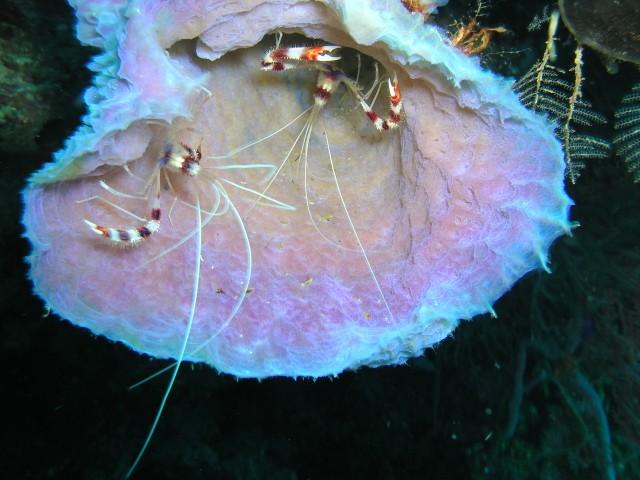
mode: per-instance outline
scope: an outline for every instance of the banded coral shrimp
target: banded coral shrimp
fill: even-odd
[[[361,255],[389,318],[393,320],[394,316],[384,294],[348,208],[340,185],[326,127],[323,133],[323,146],[317,154],[322,156],[322,149],[326,146],[324,157],[329,159],[329,168],[324,168],[324,179],[318,171],[312,173],[309,167],[309,150],[314,127],[320,119],[320,115],[341,85],[345,85],[345,93],[351,95],[356,103],[356,109],[361,109],[376,132],[384,133],[395,129],[401,124],[402,100],[399,83],[396,75],[380,78],[377,62],[369,61],[368,65],[374,72],[370,88],[365,93],[359,82],[362,66],[362,56],[354,51],[347,54],[358,64],[355,79],[335,63],[341,60],[342,47],[334,45],[296,46],[291,47],[281,46],[283,35],[280,31],[276,35],[275,47],[267,51],[260,63],[262,72],[277,72],[309,70],[318,72],[314,89],[307,87],[313,98],[313,104],[285,125],[263,137],[231,150],[228,154],[211,158],[224,159],[270,140],[303,117],[307,116],[303,126],[292,141],[277,169],[261,193],[265,194],[272,187],[287,164],[297,162],[294,182],[299,180],[302,167],[302,186],[307,214],[313,228],[321,238],[338,249],[357,252]],[[327,203],[326,190],[328,183],[337,201],[337,208],[344,213],[347,225],[355,241],[356,246],[345,246],[343,240],[330,239],[320,228],[319,223],[334,219],[334,213],[326,213],[315,220],[311,205]],[[388,91],[388,109],[386,115],[379,115],[373,108],[384,86]],[[322,188],[326,192],[313,201],[310,186],[313,178],[325,184]],[[296,157],[293,153],[298,145],[299,149]]]
[[[75,202],[80,205],[99,205],[103,217],[111,219],[97,223],[85,217],[84,222],[103,242],[106,249],[148,250],[146,259],[138,264],[133,271],[144,273],[164,258],[183,248],[188,241],[193,240],[191,297],[179,351],[171,354],[176,360],[162,372],[171,369],[172,373],[144,443],[125,476],[130,477],[142,458],[153,436],[182,363],[187,355],[193,355],[213,341],[235,318],[249,293],[253,262],[251,244],[244,221],[228,189],[233,189],[241,194],[254,196],[259,204],[283,210],[294,210],[294,207],[249,187],[244,174],[235,182],[227,172],[259,172],[256,178],[263,182],[268,180],[275,167],[267,164],[215,164],[202,158],[202,142],[193,143],[194,133],[178,123],[154,159],[141,167],[136,161],[132,165],[124,164],[113,178],[115,183],[102,179],[98,183],[103,192]],[[237,288],[225,284],[226,296],[232,299],[228,312],[205,337],[196,344],[191,337],[193,324],[196,317],[203,274],[201,265],[206,261],[203,251],[203,233],[206,228],[215,228],[215,219],[230,217],[235,224],[244,248],[244,266]],[[143,217],[122,206],[122,202],[146,203],[148,215]],[[130,224],[125,227],[114,227],[113,215],[126,218]],[[182,219],[190,213],[196,218],[191,228],[181,227]],[[123,177],[128,185],[132,182],[141,188],[134,194],[122,187]],[[167,230],[162,248],[148,248]],[[209,298],[224,289],[209,287]],[[159,122],[149,122],[161,131],[168,129]],[[153,145],[150,150],[157,150],[157,145]]]

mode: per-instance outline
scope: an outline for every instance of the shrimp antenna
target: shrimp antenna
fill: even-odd
[[[313,105],[303,111],[294,118],[278,129],[261,138],[260,138],[242,146],[235,148],[231,150],[225,154],[221,155],[212,155],[205,158],[209,159],[218,160],[222,159],[226,159],[232,157],[241,152],[265,141],[269,139],[283,131],[293,124],[307,113],[313,108]]]
[[[344,210],[353,233],[374,283],[384,304],[386,309],[389,314],[392,321],[394,321],[394,316],[383,292],[376,275],[370,262],[367,254],[361,241],[346,205],[346,203],[342,194],[331,153],[328,136],[325,130],[323,134],[325,138],[330,164],[338,195],[341,203]]]
[[[150,429],[144,442],[138,454],[133,463],[125,475],[125,479],[129,479],[141,460],[154,434],[168,398],[173,386],[185,354],[195,315],[199,288],[202,247],[202,219],[201,215],[199,197],[196,197],[196,205],[198,210],[196,217],[196,236],[195,263],[192,295],[189,315],[183,340],[177,360],[173,365],[174,369]]]
[[[230,209],[236,220],[242,234],[246,258],[246,266],[242,292],[236,300],[229,314],[219,327],[215,333],[189,353],[190,356],[194,355],[203,349],[221,333],[229,324],[234,319],[245,299],[252,274],[252,265],[253,267],[252,252],[250,242],[242,217],[233,203],[222,185],[211,183],[211,187],[221,195],[229,205]],[[128,390],[132,390],[162,374],[163,373],[175,367],[178,362],[177,359],[175,362],[159,370],[128,387]]]
[[[353,248],[342,245],[328,237],[325,233],[322,232],[311,211],[311,203],[309,200],[308,175],[308,147],[310,132],[309,135],[305,137],[306,147],[303,154],[304,156],[303,181],[305,202],[309,219],[313,227],[323,240],[324,240],[331,245],[339,249],[346,251],[358,251],[360,248]],[[309,125],[309,131],[312,128]]]

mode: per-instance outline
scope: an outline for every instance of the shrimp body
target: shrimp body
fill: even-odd
[[[186,175],[192,177],[198,176],[200,172],[200,164],[202,157],[200,145],[194,149],[184,143],[180,143],[187,154],[180,155],[175,152],[172,146],[168,146],[165,150],[164,156],[160,160],[161,167],[165,167],[170,171]]]

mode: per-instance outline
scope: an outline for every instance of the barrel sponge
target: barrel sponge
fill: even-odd
[[[35,290],[54,312],[73,323],[155,357],[175,358],[179,353],[190,311],[195,272],[195,191],[201,204],[203,221],[198,298],[185,358],[242,377],[330,375],[358,367],[401,363],[447,337],[461,320],[492,311],[492,304],[529,270],[548,267],[548,249],[555,238],[569,231],[570,200],[564,190],[564,156],[549,121],[521,106],[509,80],[493,74],[454,48],[444,32],[405,10],[400,1],[346,0],[276,0],[266,1],[142,0],[124,1],[71,0],[77,14],[79,40],[102,50],[90,63],[96,77],[84,96],[88,112],[81,126],[49,163],[33,175],[24,193],[24,226],[34,249],[28,259]],[[211,158],[274,132],[312,105],[316,74],[311,70],[260,72],[259,64],[276,31],[295,34],[356,50],[380,63],[382,72],[397,73],[405,109],[399,130],[378,134],[348,91],[340,90],[320,113],[309,141],[307,182],[308,212],[300,159],[292,158],[267,193],[296,211],[255,203],[255,195],[232,184],[260,190],[270,170],[255,165],[280,165],[303,125],[302,119],[263,142],[224,160]],[[111,227],[136,224],[121,208],[144,218],[148,204],[135,198],[169,142],[202,146],[203,166],[246,165],[254,168],[219,169],[220,181],[239,213],[221,207],[216,216],[210,215],[220,198],[210,179],[195,178],[161,190],[162,224],[160,230],[136,248],[120,249],[103,243],[82,221],[86,218]],[[370,271],[342,209],[328,159],[328,141],[345,202],[372,267]],[[252,269],[249,273],[245,238],[251,243]]]

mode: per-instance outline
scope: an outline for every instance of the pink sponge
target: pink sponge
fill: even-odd
[[[406,12],[400,2],[295,0],[208,2],[194,0],[115,2],[74,0],[80,40],[104,49],[90,65],[96,72],[94,84],[85,94],[88,110],[85,123],[48,165],[34,175],[24,193],[24,224],[34,249],[29,259],[36,292],[63,318],[151,356],[178,357],[188,322],[193,320],[184,358],[208,363],[219,370],[243,377],[327,375],[363,365],[398,364],[448,336],[460,321],[491,310],[491,305],[527,271],[546,265],[550,242],[569,230],[568,212],[571,202],[563,190],[564,159],[550,123],[522,107],[511,89],[511,81],[493,75],[451,46],[443,32]],[[402,125],[393,132],[379,134],[343,85],[315,120],[307,156],[294,153],[265,194],[275,200],[257,200],[304,126],[305,116],[267,140],[221,159],[225,153],[276,131],[313,104],[316,69],[260,72],[260,61],[277,30],[306,36],[363,52],[397,75],[404,105]],[[82,220],[120,229],[140,227],[149,217],[149,202],[137,198],[168,147],[181,152],[180,142],[203,151],[201,176],[160,176],[161,229],[135,247],[120,249],[96,235]],[[326,139],[329,143],[342,194],[361,243],[356,239],[335,185]],[[197,202],[201,205],[201,257],[197,260]],[[193,303],[196,260],[200,262],[197,302]],[[383,90],[377,106],[384,108],[387,93]]]

